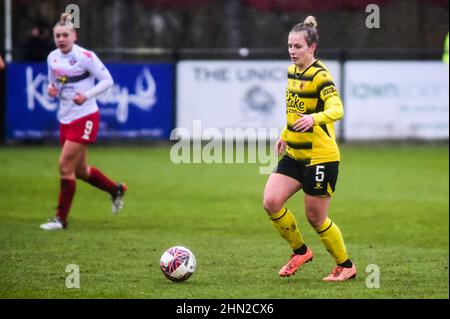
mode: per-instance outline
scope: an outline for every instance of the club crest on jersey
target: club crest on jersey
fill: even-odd
[[[301,91],[302,89],[303,91],[303,89],[305,85],[303,81],[301,81],[299,86]]]
[[[77,64],[77,60],[73,57],[69,60],[69,63],[72,67],[76,62]]]

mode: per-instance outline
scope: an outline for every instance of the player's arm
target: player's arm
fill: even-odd
[[[343,109],[343,105],[332,78],[327,71],[323,71],[316,76],[315,81],[317,81],[317,87],[319,88],[320,98],[324,103],[324,111],[312,114],[314,121],[314,125],[321,125],[329,123],[334,122],[342,118],[344,113]]]
[[[282,141],[287,141],[288,137],[288,132],[287,125],[285,125],[280,135],[280,139],[284,140]]]
[[[58,94],[58,90],[56,84],[56,78],[55,78],[50,66],[50,57],[47,58],[48,76],[48,82],[49,82],[47,94],[51,97],[56,97]]]
[[[283,130],[275,146],[275,151],[277,155],[282,155],[285,151],[287,144],[287,124],[283,129]]]
[[[84,93],[87,100],[93,97],[97,96],[101,94],[111,87],[114,83],[113,79],[109,71],[100,60],[95,53],[91,52],[91,56],[84,59],[84,66],[87,71],[95,77],[98,81],[95,86]]]

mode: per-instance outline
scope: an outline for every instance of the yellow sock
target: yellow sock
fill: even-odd
[[[323,224],[315,229],[317,233],[318,233],[320,237],[322,242],[326,248],[334,258],[337,264],[340,264],[344,262],[349,258],[347,253],[342,235],[338,226],[334,223],[328,218],[327,218]]]
[[[278,231],[283,238],[287,241],[293,250],[300,248],[304,243],[300,233],[294,216],[292,212],[288,208],[284,208],[275,214],[270,214],[270,218],[272,223]]]

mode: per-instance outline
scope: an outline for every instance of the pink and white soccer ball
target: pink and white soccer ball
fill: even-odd
[[[196,266],[196,261],[195,257],[191,251],[187,248],[182,246],[175,246],[166,250],[161,257],[160,262],[160,267],[165,277],[172,281],[181,282],[186,280],[195,272]]]

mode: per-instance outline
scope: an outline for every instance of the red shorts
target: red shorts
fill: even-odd
[[[99,111],[96,112],[75,120],[68,124],[60,124],[60,142],[62,146],[66,140],[68,140],[83,144],[89,144],[93,143],[96,139],[98,131],[99,125]]]

